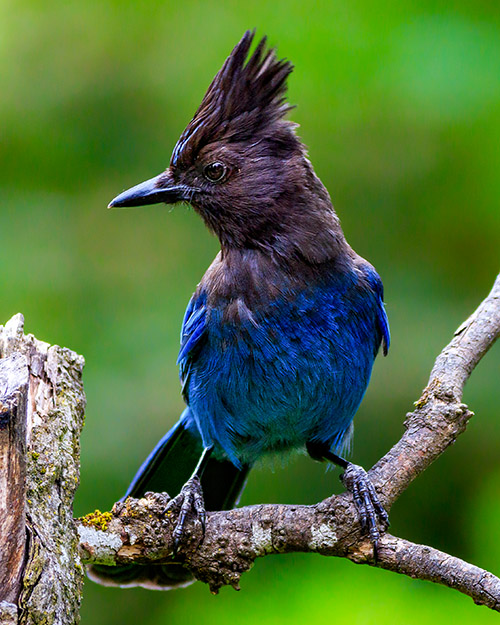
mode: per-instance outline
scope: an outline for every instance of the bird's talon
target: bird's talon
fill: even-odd
[[[199,477],[195,476],[188,480],[181,490],[179,494],[168,503],[164,511],[164,515],[173,510],[178,510],[178,514],[174,531],[172,532],[173,555],[176,555],[183,541],[185,528],[188,518],[193,512],[197,520],[201,523],[203,535],[205,531],[206,515],[203,496]]]
[[[364,533],[368,535],[373,547],[373,552],[374,562],[377,563],[378,557],[378,546],[380,538],[380,534],[379,525],[384,532],[388,527],[389,521],[387,513],[379,501],[378,496],[366,472],[362,467],[349,463],[342,477],[342,481],[349,492],[351,492],[359,517],[359,522]]]

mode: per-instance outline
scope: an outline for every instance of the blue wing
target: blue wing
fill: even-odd
[[[390,344],[390,332],[388,318],[386,312],[384,303],[382,298],[379,296],[378,316],[378,320],[382,336],[383,353],[385,357],[388,352]]]
[[[379,297],[378,300],[377,318],[380,330],[382,335],[382,341],[383,353],[385,357],[388,352],[390,344],[390,332],[388,318],[385,309],[384,303],[381,297]]]
[[[386,313],[383,299],[384,295],[383,283],[374,268],[370,266],[367,274],[368,281],[376,297],[377,303],[377,319],[382,341],[383,352],[384,356],[387,355],[390,344],[390,334],[388,318]]]
[[[195,294],[191,299],[187,307],[182,326],[180,340],[181,344],[177,362],[180,368],[180,377],[182,385],[182,393],[188,403],[187,390],[187,386],[192,362],[204,338],[206,323],[206,311],[205,298]]]

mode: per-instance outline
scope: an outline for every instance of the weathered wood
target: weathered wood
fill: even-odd
[[[15,603],[18,599],[21,586],[20,582],[24,561],[26,542],[26,513],[25,509],[26,471],[26,424],[28,381],[29,377],[26,358],[20,354],[15,354],[10,357],[0,360],[0,568],[0,601]]]
[[[85,401],[81,377],[84,359],[72,351],[39,341],[31,335],[23,336],[23,315],[16,315],[4,327],[0,326],[0,353],[1,363],[13,356],[24,359],[29,373],[25,427],[26,497],[25,503],[28,546],[18,599],[10,602],[19,605],[18,625],[71,625],[78,622],[83,579],[83,571],[78,556],[77,548],[78,542],[72,518],[73,497],[79,482],[79,440],[83,421]],[[0,625],[12,623],[12,606],[0,605]],[[0,549],[3,549],[3,537],[0,537]]]
[[[17,605],[10,603],[6,601],[0,601],[0,625],[17,625],[18,621],[18,612]]]

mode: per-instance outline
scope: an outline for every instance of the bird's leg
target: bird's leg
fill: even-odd
[[[173,534],[173,540],[174,554],[177,552],[182,539],[187,518],[193,510],[202,527],[203,535],[205,531],[206,513],[204,499],[202,490],[200,480],[206,468],[208,461],[213,450],[213,446],[205,448],[195,469],[192,475],[182,488],[179,494],[170,501],[167,505],[164,512],[166,513],[179,507],[178,519]]]
[[[310,441],[307,445],[307,451],[312,458],[318,460],[327,460],[343,468],[345,472],[339,477],[346,488],[352,495],[358,513],[361,526],[364,532],[368,535],[373,546],[375,563],[377,560],[377,553],[380,534],[378,523],[382,526],[383,531],[388,527],[389,523],[388,515],[379,500],[376,491],[365,470],[360,466],[349,462],[329,450],[327,445]]]

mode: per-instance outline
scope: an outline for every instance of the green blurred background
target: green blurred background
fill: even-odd
[[[0,4],[0,175],[1,181],[0,242],[1,290],[0,323],[22,310],[28,330],[44,340],[70,347],[86,357],[87,420],[82,439],[82,473],[74,514],[108,508],[122,493],[139,464],[182,409],[176,365],[179,328],[187,300],[219,247],[192,210],[156,206],[129,211],[108,211],[105,206],[118,192],[164,170],[173,146],[197,106],[215,72],[245,29],[254,27],[296,65],[288,93],[316,170],[330,191],[350,244],[376,266],[384,281],[393,342],[388,358],[378,360],[367,396],[357,416],[353,459],[369,468],[401,435],[404,416],[425,384],[435,356],[491,286],[499,267],[500,215],[500,8],[490,1],[433,2],[421,1],[231,2],[86,1],[46,2],[3,0]],[[241,594],[227,588],[214,598],[202,584],[169,593],[101,588],[88,581],[82,610],[82,625],[209,623],[275,623],[330,622],[408,624],[441,622],[493,623],[497,616],[453,591],[339,560],[298,554],[263,559],[243,579]],[[482,362],[469,383],[464,397],[476,414],[466,434],[400,498],[390,514],[395,534],[431,544],[500,574],[499,520],[500,516],[500,350],[498,346]],[[241,503],[276,502],[313,503],[340,489],[337,475],[301,456],[285,464],[253,471]]]

